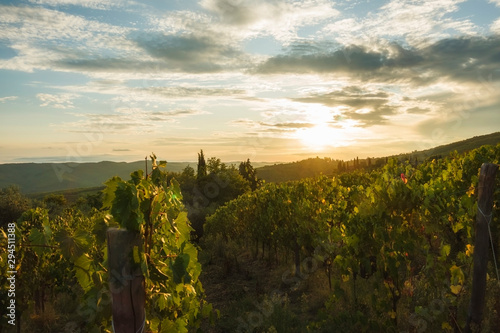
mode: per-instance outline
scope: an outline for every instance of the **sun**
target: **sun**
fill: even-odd
[[[335,130],[326,124],[318,124],[314,126],[309,128],[301,129],[296,132],[296,136],[301,142],[305,146],[310,150],[319,151],[324,150],[328,146],[332,146],[336,145],[336,135]]]

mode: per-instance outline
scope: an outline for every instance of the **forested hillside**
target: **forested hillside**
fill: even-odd
[[[421,163],[427,159],[440,158],[445,157],[455,150],[459,153],[466,152],[484,145],[495,145],[500,143],[500,132],[479,136],[448,144],[439,146],[424,150],[410,152],[384,157],[370,157],[362,156],[349,160],[341,160],[329,158],[321,158],[317,157],[291,163],[285,163],[266,166],[257,169],[260,178],[268,182],[281,182],[285,181],[298,180],[309,177],[315,177],[322,174],[330,176],[337,173],[361,168],[370,170],[385,164],[389,158],[395,158],[401,161],[407,160],[414,164]]]

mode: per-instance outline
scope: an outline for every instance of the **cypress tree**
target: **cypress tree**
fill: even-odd
[[[207,175],[207,171],[205,158],[204,155],[203,151],[202,149],[200,153],[198,153],[198,158],[197,175],[197,179],[200,179],[206,176]]]

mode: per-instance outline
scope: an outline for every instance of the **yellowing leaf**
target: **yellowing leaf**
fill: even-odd
[[[441,326],[442,329],[447,331],[451,331],[452,329],[451,325],[449,323],[445,322],[443,322]]]
[[[396,318],[396,312],[395,311],[391,311],[388,313],[391,318],[394,319]]]
[[[462,286],[460,285],[451,285],[450,288],[452,293],[456,295],[458,295],[462,289]]]
[[[466,193],[468,197],[472,196],[474,194],[475,190],[474,186],[471,185],[467,192]]]
[[[349,275],[346,275],[342,274],[342,278],[343,282],[345,282],[349,281],[349,277],[350,279]]]
[[[474,251],[474,245],[468,244],[467,243],[466,248],[467,248],[466,253],[467,256],[472,256]]]
[[[454,265],[450,268],[451,278],[451,283],[454,285],[460,284],[461,285],[464,283],[465,279],[464,273],[463,272],[461,268],[455,265]]]
[[[184,285],[186,290],[188,291],[188,294],[192,294],[196,295],[196,291],[193,286],[194,285],[189,284],[185,284],[187,285]]]

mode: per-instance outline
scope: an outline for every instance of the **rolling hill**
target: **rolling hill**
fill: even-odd
[[[105,181],[114,176],[119,176],[123,178],[128,178],[131,172],[140,169],[144,170],[145,166],[145,161],[140,161],[127,163],[125,162],[106,162],[88,163],[32,163],[0,164],[0,189],[12,184],[18,185],[23,193],[27,194],[34,193],[62,191],[72,189],[77,189],[102,186]],[[173,162],[168,164],[168,170],[175,172],[181,171],[191,163],[183,162]]]
[[[115,175],[124,178],[128,178],[131,172],[140,169],[145,170],[145,161],[129,162],[113,162],[105,161],[93,163],[22,163],[0,164],[0,189],[13,184],[19,186],[22,193],[27,194],[42,193],[102,187],[104,182]],[[276,164],[257,162],[251,162],[257,171],[258,177],[268,182],[280,182],[316,176],[320,174],[330,175],[335,173],[340,161],[328,158],[312,158],[296,162]],[[479,136],[426,150],[396,155],[388,157],[404,158],[408,156],[417,157],[420,162],[427,158],[445,156],[453,151],[464,152],[488,144],[500,144],[500,131],[487,135]],[[188,164],[196,169],[196,162],[170,162],[166,165],[169,172],[181,172]],[[377,165],[378,161],[385,160],[385,157],[370,160],[372,165]],[[359,159],[360,165],[367,165],[367,159]],[[236,166],[241,162],[228,162]]]
[[[327,158],[311,158],[305,160],[289,163],[278,164],[266,166],[257,169],[257,176],[267,182],[280,182],[298,180],[304,178],[317,176],[321,174],[330,175],[336,172],[340,161]],[[495,145],[500,143],[500,132],[496,132],[488,135],[476,136],[472,138],[420,151],[416,151],[389,156],[386,158],[392,158],[407,159],[410,155],[413,160],[423,161],[428,158],[436,158],[443,157],[454,151],[461,153],[477,148],[484,145]],[[370,162],[372,166],[380,165],[385,161],[386,157],[380,157],[378,158],[372,158]],[[368,163],[367,159],[359,159],[360,166],[366,166]],[[346,161],[347,167],[352,167],[352,161]]]
[[[105,181],[114,176],[118,176],[127,180],[131,172],[141,169],[145,169],[145,161],[127,162],[116,162],[102,161],[104,162],[88,163],[22,163],[0,164],[0,188],[4,188],[10,185],[16,185],[20,187],[22,193],[27,194],[32,194],[37,193],[44,194],[54,192],[80,190],[89,188],[102,187]],[[181,172],[188,164],[196,170],[196,162],[168,162],[167,169],[170,172]],[[255,167],[267,165],[270,163],[254,163]],[[231,162],[227,164],[233,164],[238,166],[240,162]],[[147,166],[151,168],[150,161]]]

